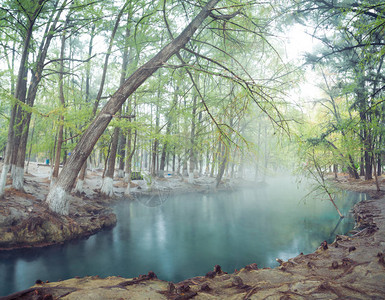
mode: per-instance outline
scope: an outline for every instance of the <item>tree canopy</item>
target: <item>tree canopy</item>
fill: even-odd
[[[297,153],[295,143],[307,151],[318,164],[302,162],[308,155],[299,156],[300,164],[313,168],[321,163],[319,159],[328,157],[326,165],[345,171],[356,178],[361,175],[368,179],[382,172],[384,137],[384,21],[385,5],[378,1],[288,1],[258,2],[217,0],[192,2],[181,0],[157,1],[19,0],[0,3],[0,147],[4,161],[0,187],[0,195],[4,193],[6,174],[11,170],[12,184],[15,189],[23,189],[23,177],[29,161],[49,161],[53,168],[51,192],[47,200],[54,211],[68,214],[68,203],[56,195],[71,193],[78,175],[76,190],[80,192],[86,166],[105,169],[102,193],[113,195],[112,181],[115,174],[129,182],[132,172],[147,170],[151,176],[164,176],[165,169],[192,179],[197,173],[216,176],[216,186],[220,184],[223,177],[245,176],[257,178],[279,168],[293,166],[295,159],[287,159]],[[287,32],[292,24],[301,24],[320,45],[314,52],[305,54],[306,63],[302,66],[286,60],[283,32]],[[292,90],[299,87],[305,69],[311,67],[317,75],[317,84],[324,92],[310,104],[291,100]],[[64,166],[59,175],[59,165]]]

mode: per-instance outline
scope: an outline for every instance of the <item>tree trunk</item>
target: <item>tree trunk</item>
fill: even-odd
[[[185,152],[185,154],[183,158],[182,173],[183,178],[184,177],[187,177],[189,175],[188,172],[188,159],[189,153],[187,149]]]
[[[56,26],[62,12],[66,5],[67,1],[64,1],[60,10],[53,9],[51,15],[47,24],[45,34],[40,46],[36,66],[33,70],[30,84],[28,90],[28,94],[26,99],[26,103],[29,107],[33,107],[37,92],[38,86],[41,80],[45,61],[51,41],[55,34]],[[18,143],[15,170],[12,186],[16,189],[23,190],[24,182],[24,168],[29,129],[30,122],[32,113],[25,111],[20,106],[22,121],[18,131],[21,133],[19,145]],[[56,17],[51,25],[51,22],[56,12]],[[55,7],[56,8],[58,2],[56,2]]]
[[[132,161],[136,148],[137,135],[137,131],[135,129],[134,136],[134,144],[131,151],[131,138],[130,136],[129,142],[130,140],[128,150],[129,155],[127,159],[126,165],[127,167],[126,171],[127,183],[127,188],[125,192],[126,197],[127,196],[130,195],[131,174],[132,172],[131,167],[132,169]],[[131,132],[130,135],[131,136]]]
[[[64,114],[62,112],[59,119],[59,124],[57,144],[56,151],[55,159],[54,168],[51,181],[51,184],[55,182],[58,176],[59,172],[61,153],[63,141],[64,118]],[[64,110],[65,107],[64,88],[64,81],[64,57],[66,36],[66,31],[63,31],[61,41],[60,61],[59,80],[59,97],[61,106]],[[69,15],[68,13],[65,23],[64,27],[66,27],[68,23],[69,19]]]
[[[364,160],[363,149],[361,149],[360,158],[360,176],[365,176]]]
[[[377,174],[376,165],[375,153],[373,151],[373,164],[374,172],[376,187],[377,192],[381,191],[380,190],[380,187]]]
[[[171,127],[173,123],[174,120],[173,115],[173,109],[176,107],[178,99],[179,85],[177,85],[176,89],[175,89],[173,101],[168,113],[167,118],[166,134],[166,138],[163,147],[161,156],[159,172],[158,176],[161,178],[165,177],[164,176],[164,172],[166,156],[168,149],[168,144],[167,140],[169,135],[171,131]],[[173,172],[175,169],[175,156],[174,154],[173,167]]]
[[[86,174],[87,166],[87,159],[83,164],[79,173],[78,180],[77,178],[75,189],[74,187],[74,192],[80,195],[83,191],[83,187]]]
[[[114,194],[113,189],[113,179],[115,167],[115,164],[117,149],[119,137],[119,131],[120,131],[119,127],[115,127],[114,130],[112,138],[110,152],[108,157],[107,170],[106,170],[101,189],[101,193],[106,196],[111,198]]]
[[[125,179],[124,181],[129,183],[130,182],[131,168],[131,162],[130,157],[133,157],[129,154],[133,151],[131,150],[132,136],[132,129],[128,127],[128,131],[126,137],[126,151],[128,155],[126,158],[125,167]]]
[[[124,178],[124,172],[125,162],[126,156],[125,158],[126,152],[125,154],[126,141],[125,136],[123,130],[120,131],[119,140],[119,144],[118,142],[119,148],[118,146],[119,161],[118,172],[117,177],[122,178]]]
[[[192,184],[193,182],[194,176],[194,172],[196,168],[196,156],[195,149],[194,144],[195,146],[195,141],[196,119],[196,103],[197,97],[195,89],[194,88],[193,102],[192,111],[191,122],[190,143],[190,155],[189,176],[189,183]],[[199,77],[196,81],[197,85]]]
[[[176,170],[176,168],[175,170],[176,162],[176,158],[175,149],[175,145],[174,147],[172,161],[172,170],[174,175]]]
[[[338,177],[338,165],[337,164],[333,164],[333,166],[334,178],[337,179]]]
[[[87,159],[83,164],[79,173],[75,188],[74,187],[74,192],[80,195],[83,191],[84,180],[85,178],[87,166]],[[90,81],[91,77],[90,72],[90,63],[88,60],[86,70],[86,83],[85,92],[86,102],[90,102],[90,91],[89,93],[90,85]],[[93,42],[95,31],[95,25],[93,24],[91,29],[90,38],[88,49],[88,59],[90,59],[92,55],[93,46]],[[97,165],[95,162],[95,166]]]
[[[372,158],[369,151],[365,150],[364,156],[365,168],[365,180],[369,180],[373,179],[372,176]]]
[[[327,195],[328,194],[330,200],[337,211],[338,215],[339,213],[340,218],[344,218],[344,217],[335,203],[330,193],[328,191]]]
[[[25,171],[27,175],[29,173],[28,169],[30,162],[31,155],[33,143],[34,133],[35,127],[32,128],[32,129],[30,141],[30,145],[28,155],[26,170]],[[35,116],[35,120],[36,122],[36,118]]]
[[[109,42],[109,44],[105,57],[101,79],[100,86],[94,104],[93,111],[93,115],[96,115],[102,95],[105,83],[105,81],[107,73],[109,58],[111,54],[114,41],[120,20],[125,9],[129,2],[127,1],[122,8],[119,13],[115,22],[115,23]]]
[[[7,176],[9,171],[10,171],[11,165],[12,151],[14,144],[14,127],[16,112],[17,107],[16,104],[14,104],[11,111],[11,115],[9,123],[8,134],[8,138],[5,150],[4,161],[2,170],[0,178],[0,196],[1,198],[4,194]]]
[[[151,174],[154,178],[156,176],[157,172],[157,159],[158,143],[158,139],[156,138],[155,137],[152,148],[151,163]]]
[[[111,197],[114,195],[113,188],[113,177],[114,173],[116,156],[117,148],[119,137],[119,128],[115,126],[112,138],[108,159],[105,170],[102,184],[101,189],[101,193],[107,197]],[[120,11],[117,18],[110,38],[109,45],[105,58],[100,86],[93,109],[93,115],[95,115],[104,89],[105,81],[107,73],[109,58],[112,50],[113,44],[120,20],[123,14],[125,8],[128,4],[127,1]],[[121,77],[120,85],[124,82],[125,77],[123,74],[123,81]]]
[[[381,176],[382,175],[381,168],[382,170],[381,155],[381,151],[377,156],[377,176]],[[379,146],[380,147],[381,147],[382,141],[382,135],[380,135],[378,144]]]
[[[227,166],[228,154],[228,147],[223,142],[222,144],[222,148],[220,157],[221,161],[216,179],[216,183],[215,188],[218,188],[222,179],[224,173]]]
[[[0,179],[0,196],[3,196],[6,182],[7,175],[11,168],[11,165],[15,163],[14,158],[16,158],[17,149],[16,144],[15,124],[17,124],[16,120],[18,120],[17,114],[19,110],[19,105],[16,103],[12,103],[11,113],[8,130],[8,136],[5,153],[4,160],[3,168]],[[29,49],[31,39],[33,30],[33,26],[36,19],[36,15],[34,15],[34,18],[32,18],[26,31],[20,63],[16,85],[15,94],[15,98],[24,103],[25,102],[27,79],[28,72],[27,68]]]

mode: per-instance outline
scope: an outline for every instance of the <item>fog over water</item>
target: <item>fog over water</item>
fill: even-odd
[[[309,192],[307,184],[297,184],[294,179],[287,178],[269,179],[267,183],[257,187],[238,191],[207,194],[170,195],[162,205],[151,207],[144,205],[139,201],[119,201],[114,208],[119,221],[115,228],[101,232],[85,240],[74,241],[65,245],[0,253],[0,297],[30,287],[37,279],[53,281],[70,278],[75,276],[98,275],[102,277],[113,275],[120,275],[124,277],[134,277],[152,270],[161,279],[177,282],[187,278],[207,273],[218,263],[224,271],[232,272],[254,262],[260,267],[277,267],[276,258],[286,260],[299,254],[313,252],[323,240],[333,241],[336,234],[344,234],[354,226],[354,221],[349,214],[349,210],[357,201],[364,200],[365,195],[346,192],[341,193],[336,202],[343,214],[348,216],[341,220],[330,202],[309,198],[305,201],[301,198]]]

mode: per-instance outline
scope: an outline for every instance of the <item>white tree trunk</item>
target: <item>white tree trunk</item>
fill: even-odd
[[[189,184],[193,184],[194,180],[194,174],[195,173],[191,172],[190,171],[188,180]]]
[[[130,196],[130,190],[131,192],[130,183],[129,181],[127,187],[125,190],[124,195],[126,196]]]
[[[50,188],[54,186],[57,182],[57,177],[55,177],[51,176],[50,187]]]
[[[117,177],[122,178],[126,177],[125,176],[124,170],[120,169],[118,169]]]
[[[128,182],[126,183],[130,182],[130,173],[129,172],[125,172],[124,178],[124,182]]]
[[[101,193],[107,196],[107,197],[111,197],[114,196],[113,185],[113,178],[107,176],[103,178],[103,181],[101,189]]]
[[[14,178],[13,176],[12,186],[17,190],[23,190],[24,174],[24,168],[20,167],[15,167]]]
[[[4,193],[6,184],[7,175],[10,169],[10,165],[4,163],[2,171],[0,178],[0,195],[1,197]]]
[[[83,188],[84,180],[78,178],[77,182],[76,183],[76,187],[75,185],[74,192],[77,193],[82,193],[84,191]]]
[[[51,210],[62,215],[68,215],[69,213],[69,197],[67,193],[66,193],[64,189],[56,184],[50,188],[50,192],[48,195],[46,200]]]

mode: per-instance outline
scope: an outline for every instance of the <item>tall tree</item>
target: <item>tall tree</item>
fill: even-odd
[[[4,191],[6,180],[6,178],[11,166],[11,161],[16,142],[15,139],[15,133],[14,129],[17,111],[19,107],[19,103],[25,103],[25,99],[27,91],[28,58],[30,51],[30,45],[35,23],[39,16],[46,1],[41,0],[23,8],[23,3],[18,2],[16,9],[23,15],[26,20],[26,24],[24,26],[23,20],[17,21],[23,24],[21,33],[23,41],[22,51],[16,83],[14,99],[16,100],[12,102],[11,114],[9,123],[8,136],[2,173],[0,179],[0,196],[4,195]],[[11,21],[14,18],[10,17]]]
[[[115,163],[118,145],[120,130],[118,126],[115,126],[112,137],[111,144],[110,152],[108,158],[107,167],[103,181],[101,189],[101,193],[109,197],[114,196],[113,187],[113,179],[115,168]],[[96,107],[101,97],[105,79],[107,70],[108,62],[108,58],[111,52],[114,39],[122,16],[128,4],[127,1],[120,11],[116,20],[114,28],[112,33],[108,50],[106,57],[103,73],[101,85],[97,98],[97,101],[95,102],[94,113],[96,112]],[[120,85],[124,84],[125,78],[125,74],[126,70],[122,68],[121,74]],[[127,62],[123,61],[122,67],[127,67]],[[128,28],[126,31],[126,40],[129,34],[130,33]],[[126,29],[129,25],[129,21],[127,21]],[[121,109],[119,109],[119,110],[121,114]],[[125,60],[126,58],[122,58]]]
[[[118,111],[127,98],[156,71],[172,56],[180,50],[191,38],[198,28],[209,15],[219,0],[211,0],[203,7],[201,11],[181,33],[178,37],[168,44],[151,59],[146,63],[135,71],[120,88],[116,91],[91,124],[86,130],[59,176],[57,183],[51,188],[46,200],[52,210],[61,214],[68,214],[69,210],[69,204],[67,195],[73,187],[76,177],[82,165],[91,152],[95,144],[108,125],[112,118]]]
[[[25,104],[30,108],[34,106],[34,104],[43,73],[45,60],[52,40],[56,32],[60,16],[67,4],[67,0],[62,2],[60,9],[56,10],[59,1],[55,1],[53,8],[46,26],[44,37],[41,41],[36,61],[32,70],[32,74]],[[14,149],[15,165],[15,171],[13,174],[13,182],[12,184],[14,188],[22,190],[24,185],[24,167],[29,130],[30,121],[32,112],[27,110],[22,106],[20,105],[18,115],[20,118],[18,124],[16,127],[16,134],[19,134],[19,141]]]

